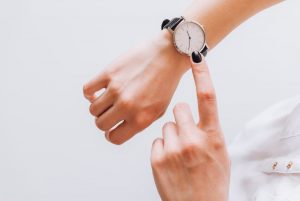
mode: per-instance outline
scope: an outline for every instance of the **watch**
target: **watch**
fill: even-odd
[[[173,43],[179,53],[185,54],[190,56],[194,51],[198,51],[199,52],[204,56],[206,56],[208,51],[208,47],[206,43],[206,40],[205,31],[202,25],[194,21],[188,21],[183,17],[179,17],[181,18],[173,18],[172,20],[166,19],[162,22],[161,29],[168,29],[173,35]]]

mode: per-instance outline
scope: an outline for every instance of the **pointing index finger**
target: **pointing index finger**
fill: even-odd
[[[219,125],[218,114],[217,104],[215,91],[214,88],[210,75],[208,67],[205,61],[203,56],[198,52],[193,52],[191,59],[192,69],[192,71],[196,87],[196,90],[198,102],[198,106],[199,116],[200,118],[199,125],[209,128],[216,127]]]

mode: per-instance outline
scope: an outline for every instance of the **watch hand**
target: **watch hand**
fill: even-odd
[[[187,32],[189,39],[189,45],[188,50],[190,50],[190,44],[191,38],[188,31]]]
[[[188,31],[187,32],[189,39],[191,39],[191,38]]]

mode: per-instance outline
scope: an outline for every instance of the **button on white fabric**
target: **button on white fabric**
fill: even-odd
[[[273,158],[265,160],[262,164],[262,171],[265,173],[280,173],[293,174],[297,173],[300,174],[300,159],[298,158],[293,158],[285,157],[283,158]]]
[[[292,99],[287,100],[275,105],[268,109],[246,125],[242,132],[238,135],[229,148],[232,163],[231,184],[229,201],[300,201],[300,96]]]

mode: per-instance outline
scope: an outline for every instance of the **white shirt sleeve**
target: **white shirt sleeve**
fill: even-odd
[[[230,196],[230,201],[288,201],[300,201],[300,96],[277,104],[271,107],[259,115],[253,120],[248,123],[243,130],[233,142],[229,148],[229,152],[231,157],[232,165]]]

